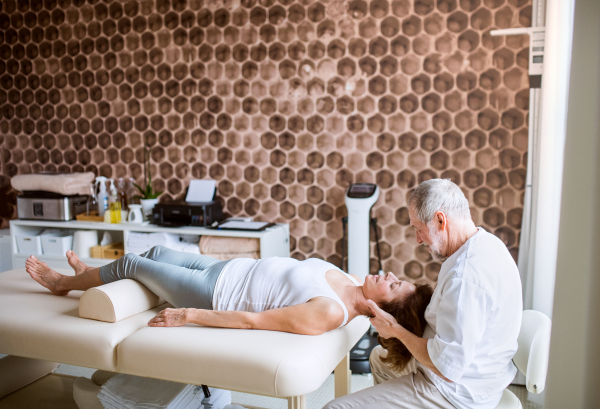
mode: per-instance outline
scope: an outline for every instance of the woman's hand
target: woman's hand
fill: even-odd
[[[148,325],[152,327],[176,327],[185,325],[187,322],[187,309],[185,308],[173,309],[175,308],[168,308],[162,311],[148,322]]]
[[[388,313],[380,309],[376,303],[371,300],[366,300],[374,316],[370,318],[370,322],[375,328],[381,337],[387,339],[395,337],[397,333],[397,329],[399,325],[394,317]]]

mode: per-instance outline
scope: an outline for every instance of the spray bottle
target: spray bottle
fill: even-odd
[[[108,208],[108,194],[106,190],[106,182],[107,178],[103,176],[99,176],[95,178],[96,188],[96,200],[98,208],[98,214],[100,217],[104,217],[105,212]]]
[[[114,179],[109,179],[110,183],[109,207],[110,211],[110,223],[121,223],[121,203],[118,196],[118,192],[114,184]]]

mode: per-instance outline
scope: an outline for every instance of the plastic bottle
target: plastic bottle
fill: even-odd
[[[106,210],[104,214],[104,223],[111,223],[111,214],[110,210]]]
[[[89,188],[89,192],[88,199],[86,203],[86,213],[87,217],[92,215],[92,211],[97,211],[98,207],[98,205],[96,199],[95,185],[90,183]]]
[[[128,204],[140,204],[140,201],[138,196],[137,198],[138,193],[139,193],[135,187],[136,182],[134,178],[130,177],[127,184],[127,198]]]
[[[116,183],[119,200],[121,204],[121,209],[124,210],[128,209],[128,199],[126,191],[127,191],[127,181],[123,178],[119,178]]]
[[[96,184],[96,192],[97,190],[96,198],[98,209],[98,215],[103,218],[107,209],[108,211],[108,194],[106,188],[106,184],[107,178],[103,176],[99,176],[95,178]]]
[[[120,203],[121,209],[121,220],[123,221],[127,220],[128,210],[128,204],[127,189],[128,181],[123,178],[119,178],[116,182],[118,197]]]
[[[114,179],[109,179],[110,183],[111,183],[110,188],[109,202],[110,216],[110,223],[121,223],[121,203],[118,196],[118,192],[114,184]]]

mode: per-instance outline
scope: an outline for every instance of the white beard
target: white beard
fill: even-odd
[[[432,225],[429,229],[429,235],[432,243],[428,247],[432,256],[435,261],[439,261],[443,263],[448,257],[443,255],[442,252],[443,238],[441,237],[441,233],[437,233],[435,230],[435,224],[432,223]]]

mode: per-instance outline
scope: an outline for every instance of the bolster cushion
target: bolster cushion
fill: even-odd
[[[113,323],[151,309],[166,302],[138,282],[130,279],[124,279],[97,287],[91,288],[84,292],[79,301],[79,317],[84,318]]]

